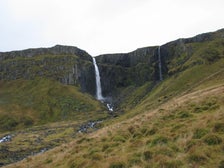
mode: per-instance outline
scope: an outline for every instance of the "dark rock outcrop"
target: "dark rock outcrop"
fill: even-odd
[[[0,80],[9,80],[24,79],[28,80],[33,79],[36,77],[41,77],[50,78],[58,81],[64,84],[80,86],[82,91],[90,93],[93,95],[95,94],[95,82],[94,68],[92,64],[92,57],[86,52],[76,47],[57,45],[51,48],[45,48],[29,49],[20,51],[4,52],[0,52]]]
[[[141,48],[129,53],[111,54],[106,54],[98,56],[96,58],[99,67],[101,78],[102,90],[104,96],[111,96],[119,88],[123,88],[132,85],[136,86],[140,86],[149,81],[156,84],[159,80],[159,69],[158,62],[159,64],[158,55],[158,45],[153,47],[149,47]],[[195,61],[185,65],[185,64],[192,56],[194,52],[194,45],[192,44],[199,43],[208,42],[217,39],[224,39],[224,28],[215,32],[201,34],[191,38],[181,39],[176,40],[165,44],[160,47],[161,63],[161,67],[162,74],[164,78],[170,76],[186,69],[190,66],[194,66],[196,64],[201,64],[200,60],[195,59]]]
[[[97,61],[98,62],[102,64],[107,64],[120,66],[125,67],[130,67],[135,66],[139,63],[149,62],[150,61],[150,57],[148,56],[152,56],[154,52],[156,47],[146,47],[144,48],[140,48],[132,52],[128,53],[109,54],[100,55],[96,57]]]
[[[100,71],[102,88],[104,97],[105,96],[111,96],[116,90],[118,88],[126,87],[132,85],[139,86],[143,84],[148,81],[157,81],[158,78],[159,80],[158,73],[158,53],[157,48],[159,47],[144,47],[146,48],[141,48],[129,53],[113,54],[109,54],[101,55],[97,57],[96,58]]]

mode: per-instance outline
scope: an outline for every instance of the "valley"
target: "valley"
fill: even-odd
[[[47,49],[31,49],[0,54],[0,138],[9,137],[0,143],[0,166],[12,168],[33,167],[66,167],[71,168],[80,167],[96,167],[115,168],[138,167],[169,168],[190,167],[194,168],[201,167],[215,167],[220,168],[224,167],[224,48],[224,28],[215,32],[206,33],[187,39],[179,39],[160,46],[140,48],[130,53],[106,54],[95,57],[95,66],[93,62],[92,57],[86,52],[75,47],[63,46],[58,45]],[[100,95],[97,95],[97,84],[100,80]],[[95,78],[96,64],[100,78]],[[108,110],[107,103],[112,104],[114,110]],[[99,101],[102,97],[110,101],[103,103]]]

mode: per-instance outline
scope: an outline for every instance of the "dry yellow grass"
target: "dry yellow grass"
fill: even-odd
[[[204,139],[194,139],[195,130],[198,129],[205,128],[212,132],[212,126],[216,122],[223,122],[224,120],[223,108],[224,102],[224,85],[212,87],[192,92],[172,99],[163,104],[158,108],[146,112],[127,120],[102,128],[95,132],[85,135],[80,135],[80,137],[70,143],[57,147],[42,154],[27,158],[20,162],[5,167],[8,168],[20,168],[27,167],[34,168],[41,167],[45,168],[52,167],[106,167],[114,166],[137,167],[145,167],[150,163],[154,167],[176,167],[200,167],[198,166],[208,167],[212,165],[217,166],[224,158],[220,153],[222,153],[221,144],[215,145],[213,146],[205,144]],[[179,111],[188,109],[190,104],[199,104],[214,97],[218,97],[217,101],[219,102],[220,107],[214,110],[193,114],[194,116],[188,119],[175,117],[175,118],[169,121],[169,117],[175,115],[179,115]],[[157,126],[159,129],[156,134],[149,135],[142,133],[144,128],[148,129],[145,131],[150,131],[151,128]],[[145,158],[144,151],[148,151],[153,152],[149,163]],[[183,124],[184,129],[177,129]],[[223,134],[216,134],[222,138],[223,138]],[[102,151],[103,147],[106,150]],[[133,133],[129,133],[133,130]]]

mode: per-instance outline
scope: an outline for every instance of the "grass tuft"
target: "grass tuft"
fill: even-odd
[[[224,123],[215,123],[213,129],[214,132],[219,133],[224,133]]]
[[[152,160],[152,152],[148,150],[143,152],[143,156],[144,160],[149,161],[151,158]]]
[[[151,145],[151,146],[160,145],[167,144],[168,142],[168,138],[164,136],[161,135],[156,137],[152,140]]]
[[[113,162],[115,163],[111,163],[109,167],[110,168],[125,168],[126,166],[126,164],[122,162]]]
[[[210,134],[208,135],[203,138],[205,143],[209,145],[217,145],[222,143],[223,142],[222,138],[215,134]]]
[[[194,139],[200,139],[208,133],[209,131],[205,129],[196,129],[193,136]]]

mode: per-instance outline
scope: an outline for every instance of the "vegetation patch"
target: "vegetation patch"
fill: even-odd
[[[203,139],[206,144],[211,145],[217,145],[222,143],[223,142],[222,138],[215,134],[210,134],[206,136],[203,138]]]
[[[164,161],[163,166],[166,168],[179,168],[184,164],[179,160],[170,160],[165,162]]]
[[[153,127],[147,131],[146,134],[147,135],[152,135],[157,134],[155,133],[159,130],[157,129],[159,128]]]
[[[47,79],[41,78],[36,78],[31,80],[0,81],[1,88],[0,93],[0,102],[4,101],[6,103],[0,105],[0,132],[7,130],[13,130],[25,128],[35,125],[45,124],[51,122],[74,120],[79,121],[86,121],[91,119],[95,120],[101,118],[105,118],[107,114],[102,104],[101,104],[89,95],[81,93],[78,87],[73,86],[69,86],[63,85],[55,81]]]
[[[12,116],[11,117],[7,115],[0,115],[0,129],[6,131],[15,129],[16,127],[19,123],[19,121]]]
[[[219,108],[219,104],[216,103],[218,102],[214,99],[210,100],[206,100],[206,101],[201,103],[199,106],[195,106],[193,110],[193,112],[198,113],[210,110],[215,110]]]
[[[163,136],[159,136],[155,137],[152,141],[150,145],[152,146],[159,145],[167,144],[168,142],[168,138]]]
[[[224,168],[224,160],[222,160],[221,162],[220,160],[219,167],[217,168]]]
[[[125,168],[126,166],[126,164],[122,162],[113,162],[115,163],[111,163],[109,167],[110,168]]]
[[[178,113],[178,117],[181,118],[188,118],[193,116],[190,112],[186,111],[182,111]]]
[[[141,154],[137,153],[129,157],[128,161],[128,165],[131,166],[136,165],[140,165],[142,162],[141,158]]]
[[[118,142],[122,142],[123,144],[126,140],[125,137],[124,137],[120,135],[116,135],[113,139],[113,141]]]
[[[209,131],[205,129],[197,129],[194,131],[193,138],[196,139],[200,139],[208,133]]]
[[[218,122],[220,123],[215,123],[213,129],[214,132],[220,133],[224,133],[224,123],[222,123]]]
[[[151,159],[152,159],[153,154],[152,153],[152,152],[148,150],[143,152],[143,156],[144,160],[149,161]]]
[[[207,158],[204,154],[198,153],[191,153],[190,155],[189,153],[188,160],[189,162],[204,163],[207,159]]]

